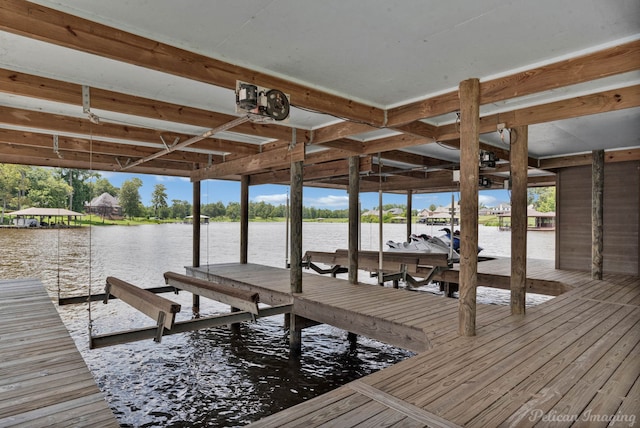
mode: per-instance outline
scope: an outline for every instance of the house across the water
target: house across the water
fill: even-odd
[[[547,231],[555,231],[555,219],[556,215],[555,212],[539,212],[530,207],[527,210],[528,230]],[[502,214],[498,215],[499,225],[499,230],[507,231],[511,229],[511,212],[507,212]]]

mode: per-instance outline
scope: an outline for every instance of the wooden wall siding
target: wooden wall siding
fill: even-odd
[[[640,219],[640,162],[635,161],[615,164],[608,163],[605,167],[604,210],[604,272],[639,275],[640,269],[639,247]],[[556,266],[560,269],[589,271],[591,264],[591,168],[586,166],[562,169],[558,172],[557,205],[557,226]]]
[[[610,164],[605,164],[604,211],[604,273],[640,274],[639,245],[640,219],[639,211],[640,205],[640,162],[626,162],[614,166]]]

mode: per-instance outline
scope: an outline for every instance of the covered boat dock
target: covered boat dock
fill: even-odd
[[[60,228],[65,228],[79,226],[78,217],[84,216],[84,214],[62,208],[42,208],[33,207],[7,213],[8,217],[16,217],[13,221],[13,226],[18,227],[37,227]]]
[[[333,323],[354,333],[375,335],[392,330],[382,341],[416,343],[419,331],[427,336],[414,358],[256,423],[260,425],[409,426],[563,425],[637,421],[640,395],[638,280],[640,273],[640,151],[637,138],[640,109],[640,4],[635,0],[622,0],[610,5],[597,0],[522,2],[482,0],[463,8],[414,0],[373,6],[368,2],[270,2],[258,11],[251,1],[191,9],[170,0],[160,0],[151,11],[144,3],[130,2],[117,8],[109,2],[6,0],[0,4],[0,29],[4,50],[0,73],[0,92],[7,94],[0,108],[0,162],[184,177],[193,181],[193,218],[200,218],[202,183],[213,178],[240,182],[240,252],[237,265],[211,266],[206,278],[238,287],[263,287],[261,299],[280,297],[293,305],[288,329],[292,359],[301,351],[302,329],[310,322]],[[459,283],[458,299],[411,304],[408,291],[372,286],[360,294],[358,244],[359,194],[377,191],[381,207],[384,193],[404,193],[410,213],[416,195],[443,191],[459,193],[461,245],[459,267],[439,273]],[[302,206],[304,185],[348,191],[348,281],[303,274]],[[290,269],[270,269],[249,263],[249,190],[263,184],[288,184],[291,197]],[[526,294],[536,263],[527,259],[527,188],[533,186],[557,186],[556,259],[540,280],[562,283],[565,292],[536,308],[526,308]],[[511,197],[511,248],[509,262],[486,274],[478,262],[478,189],[509,189]],[[510,306],[490,309],[477,303],[476,289],[485,280],[510,290]],[[191,273],[200,270],[200,222],[194,221]]]

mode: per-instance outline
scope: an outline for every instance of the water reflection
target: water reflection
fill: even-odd
[[[161,345],[146,341],[88,351],[88,314],[86,305],[58,307],[62,318],[120,422],[125,426],[158,427],[242,426],[407,358],[412,353],[360,337],[356,351],[350,351],[345,332],[329,326],[317,326],[303,331],[302,358],[299,365],[291,363],[288,356],[288,343],[281,316],[260,319],[255,323],[242,324],[239,337],[225,327],[164,337]],[[36,277],[43,281],[53,299],[59,291],[65,296],[102,292],[106,276],[115,276],[142,287],[163,286],[162,273],[169,270],[184,273],[184,266],[191,264],[191,230],[189,226],[177,224],[129,227],[111,226],[60,230],[0,229],[0,278]],[[284,223],[250,223],[249,261],[281,267],[285,261]],[[201,260],[203,264],[237,261],[239,250],[239,223],[215,223],[203,228]],[[91,306],[94,334],[152,325],[152,321],[121,302],[111,301],[106,305],[95,303]],[[304,224],[303,250],[331,251],[347,246],[347,224]],[[510,234],[480,227],[480,241],[488,254],[508,255]],[[530,239],[530,256],[553,257],[553,233]],[[377,249],[378,227],[362,226],[362,249]],[[191,311],[191,294],[165,295],[183,306],[178,319],[189,319]],[[402,240],[406,233],[406,225],[385,225],[384,240]],[[205,316],[228,311],[228,307],[203,299],[201,310]],[[508,303],[508,294],[490,289],[487,294],[479,293],[479,300]],[[415,233],[437,233],[417,224]],[[426,286],[426,291],[437,293],[437,287]]]

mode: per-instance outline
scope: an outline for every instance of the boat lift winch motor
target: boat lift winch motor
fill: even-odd
[[[488,151],[484,151],[484,150],[480,152],[480,156],[479,163],[481,168],[494,168],[496,167],[496,163],[499,159],[497,157],[494,152]]]
[[[239,113],[249,114],[253,120],[266,120],[285,121],[288,119],[290,111],[290,99],[288,95],[279,90],[266,88],[245,82],[236,81],[236,112]]]

